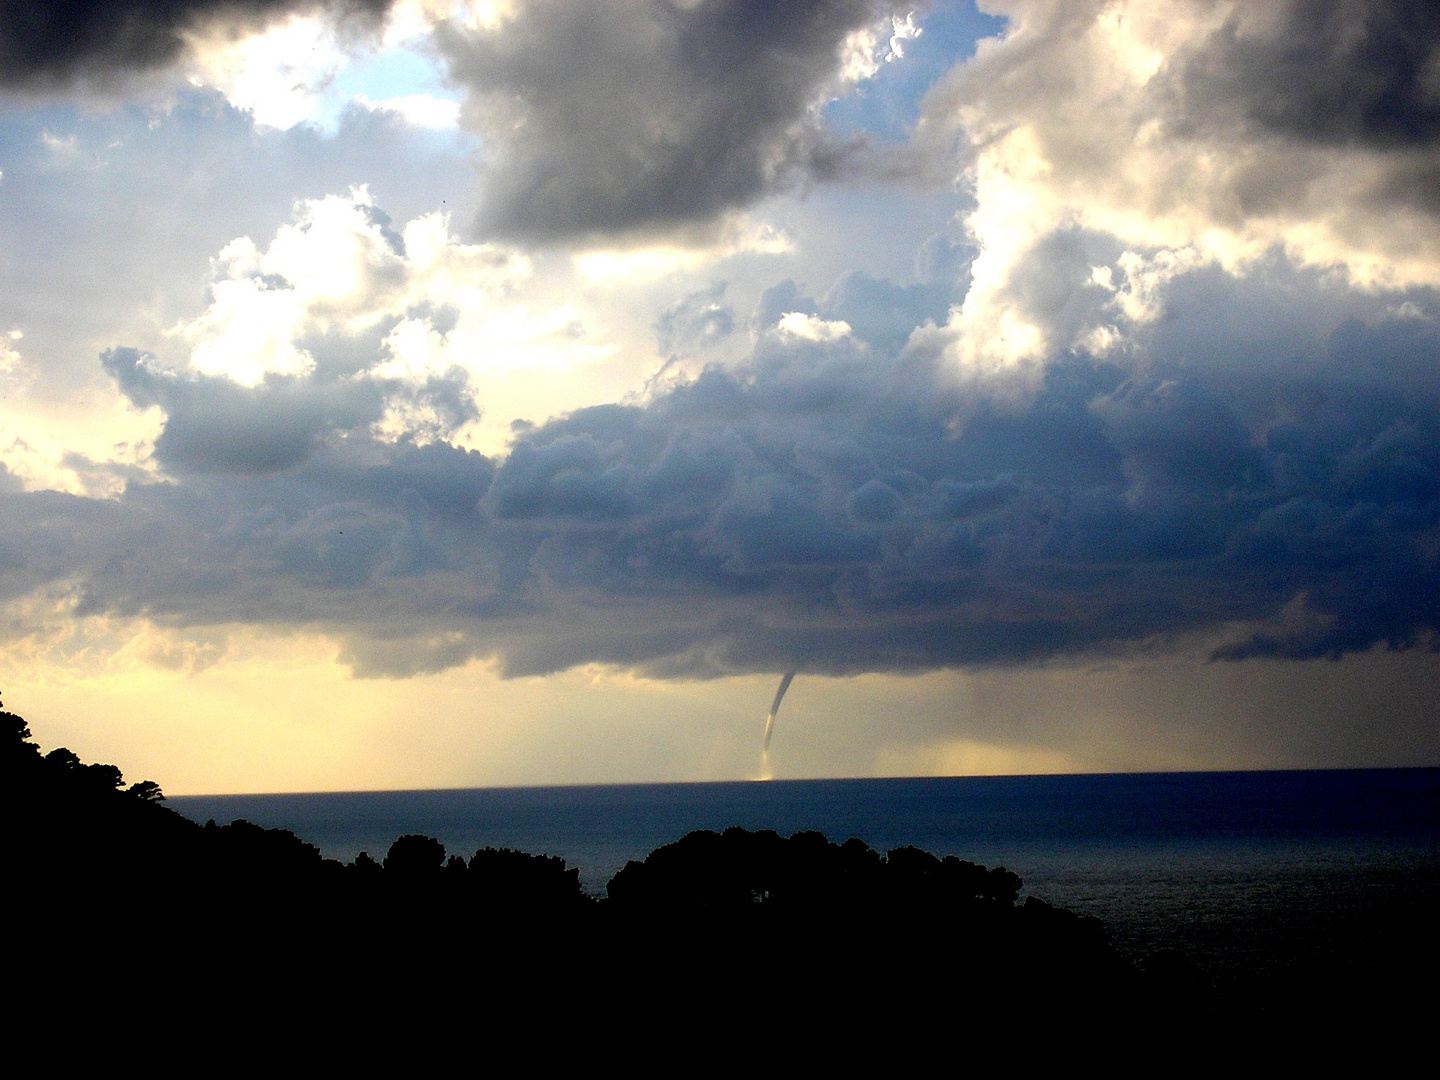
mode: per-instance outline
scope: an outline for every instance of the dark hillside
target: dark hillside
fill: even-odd
[[[603,901],[584,895],[575,872],[557,858],[486,847],[462,859],[428,836],[401,836],[380,861],[365,854],[343,866],[291,833],[244,823],[198,825],[165,808],[161,790],[150,781],[126,786],[117,767],[83,764],[67,749],[42,755],[21,718],[3,712],[6,848],[14,866],[11,968],[35,999],[66,1004],[46,1016],[80,1018],[88,1031],[148,1031],[160,1014],[177,1040],[231,1038],[242,1028],[263,1042],[273,1025],[335,1033],[366,1024],[580,1048],[620,1043],[643,1055],[699,1045],[710,1059],[739,1063],[755,1055],[838,1062],[917,1061],[925,1040],[962,1038],[972,1057],[1121,1036],[1132,1049],[1184,1041],[1199,1055],[1258,1036],[1278,1017],[1294,1021],[1299,1010],[1240,1013],[1216,1000],[1203,973],[1177,954],[1153,957],[1138,969],[1114,950],[1101,923],[1030,898],[1017,903],[1021,882],[1013,873],[904,847],[882,855],[855,838],[837,845],[818,833],[697,832],[660,848],[616,874]]]

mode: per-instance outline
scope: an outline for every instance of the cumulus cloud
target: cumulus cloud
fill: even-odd
[[[95,361],[100,352],[124,343],[154,354],[169,368],[187,371],[195,340],[165,331],[191,323],[206,307],[207,264],[233,239],[250,236],[262,257],[282,222],[300,223],[290,215],[299,195],[346,191],[357,177],[373,177],[386,192],[396,234],[473,184],[473,171],[464,157],[438,154],[434,139],[387,115],[352,108],[333,134],[302,125],[286,132],[263,130],[211,90],[179,94],[172,108],[79,109],[53,105],[9,109],[0,123],[5,211],[0,214],[0,336],[19,358],[8,373],[0,372],[0,459],[27,485],[87,494],[119,493],[129,466],[142,462],[160,429],[160,414],[136,411],[116,392]],[[338,362],[342,335],[332,332],[299,342],[323,363]],[[536,316],[550,313],[554,299],[531,300]],[[371,363],[380,361],[381,335],[370,343]],[[540,342],[556,349],[564,339],[551,332]],[[529,403],[521,415],[549,416]]]
[[[0,7],[0,87],[27,90],[58,90],[80,82],[104,86],[127,74],[171,67],[190,52],[198,36],[231,36],[257,32],[299,10],[320,10],[332,19],[348,20],[376,28],[393,0],[188,0],[113,0],[97,4],[85,0],[6,0]]]
[[[215,259],[210,305],[204,313],[175,327],[172,332],[192,344],[191,364],[197,371],[253,386],[270,374],[305,374],[314,369],[315,359],[301,344],[308,335],[356,334],[384,320],[422,309],[467,306],[485,308],[530,272],[529,261],[517,253],[493,246],[459,244],[449,236],[447,219],[441,214],[424,215],[397,231],[363,186],[345,195],[306,200],[297,207],[295,223],[282,226],[263,252],[248,236],[235,239]],[[387,366],[391,374],[423,375],[429,365],[403,349]]]
[[[597,236],[710,222],[804,175],[835,167],[845,148],[827,144],[817,110],[824,100],[902,50],[914,23],[893,23],[892,5],[878,0],[806,0],[790,3],[726,0],[571,3],[566,0],[534,0],[487,23],[446,22],[437,26],[435,40],[453,76],[469,93],[462,119],[485,141],[481,233],[511,237]]]
[[[1440,283],[1440,217],[1434,195],[1440,158],[1440,24],[1431,4],[1300,0],[1261,5],[1225,2],[1051,3],[1040,0],[999,0],[983,6],[1009,19],[1004,35],[987,40],[928,95],[914,143],[944,157],[951,153],[948,133],[959,134],[970,148],[956,163],[973,185],[976,207],[967,222],[980,251],[972,266],[973,288],[950,322],[946,350],[960,369],[981,375],[1024,372],[1030,389],[1039,385],[1041,358],[1072,347],[1105,352],[1126,324],[1157,317],[1157,286],[1188,269],[1209,261],[1241,274],[1277,249],[1299,264],[1334,270],[1364,288]]]
[[[842,320],[824,320],[802,312],[796,311],[783,314],[775,327],[780,334],[811,342],[830,342],[837,341],[852,334],[850,324]]]
[[[108,368],[134,402],[165,407],[170,419],[155,448],[160,461],[173,468],[250,471],[285,467],[308,455],[322,428],[370,423],[373,433],[391,440],[450,438],[481,415],[475,380],[500,373],[569,370],[604,359],[611,349],[568,304],[532,311],[512,294],[533,272],[529,258],[509,248],[456,241],[443,213],[424,214],[397,229],[364,187],[297,204],[293,223],[282,226],[263,249],[247,236],[232,240],[217,255],[207,309],[170,327],[169,336],[185,346],[189,363],[171,370],[132,350],[116,350],[107,359]]]

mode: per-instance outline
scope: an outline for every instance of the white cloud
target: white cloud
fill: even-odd
[[[466,5],[453,0],[396,0],[390,12],[383,36],[382,47],[389,49],[401,47],[428,36],[436,23],[460,15],[461,9],[466,7],[483,18],[484,10],[489,10],[493,18],[494,4],[472,3]]]
[[[25,335],[14,327],[0,338],[0,465],[28,491],[51,490],[92,497],[114,497],[124,489],[127,471],[150,468],[147,459],[160,425],[158,410],[136,410],[112,392],[86,407],[84,403],[57,399],[43,392],[41,372],[23,356],[18,346]]]
[[[1303,23],[1287,6],[1160,0],[1056,4],[1047,0],[995,0],[981,6],[1010,20],[1005,36],[982,41],[974,57],[951,73],[927,98],[917,146],[950,147],[937,131],[962,133],[970,146],[962,166],[977,203],[965,222],[978,249],[967,299],[952,315],[945,346],[959,370],[986,376],[1019,372],[1044,356],[1069,347],[1104,347],[1130,323],[1151,322],[1160,314],[1162,286],[1175,275],[1208,263],[1241,275],[1277,248],[1297,264],[1332,269],[1361,289],[1440,283],[1440,221],[1413,189],[1434,155],[1427,145],[1335,137],[1265,120],[1257,90],[1267,75],[1243,68],[1271,50],[1281,55]],[[1070,289],[1105,288],[1112,302],[1084,326],[1045,315],[1066,305],[1052,293],[1038,304],[1026,287],[1049,239],[1069,233],[1109,238],[1124,255],[1112,265],[1113,278],[1076,279]],[[1325,39],[1315,48],[1343,51],[1345,44]]]
[[[442,424],[434,402],[422,393],[427,383],[438,378],[487,397],[480,405],[504,404],[536,372],[566,373],[607,361],[617,349],[586,313],[566,302],[528,303],[517,292],[533,275],[531,259],[509,247],[458,242],[441,212],[423,215],[394,230],[365,187],[299,203],[294,221],[280,227],[267,247],[241,236],[224,247],[215,261],[211,303],[199,316],[173,325],[168,334],[190,346],[190,369],[253,388],[271,377],[319,377],[317,361],[306,342],[325,335],[358,336],[380,330],[379,347],[365,345],[352,377],[397,383],[375,432],[387,437],[459,438]],[[524,392],[526,411],[534,413],[533,388]]]
[[[333,23],[318,14],[298,14],[274,24],[258,34],[236,37],[221,26],[208,35],[195,34],[190,37],[191,83],[217,87],[233,105],[252,114],[258,124],[284,130],[317,117],[322,91],[349,61],[346,51],[338,41]]]
[[[49,164],[56,167],[63,167],[77,161],[79,156],[79,145],[76,135],[72,133],[64,136],[58,136],[47,130],[43,130],[40,135],[41,143],[49,153],[50,159]]]
[[[826,343],[838,341],[850,335],[852,331],[851,325],[843,320],[825,320],[815,316],[796,311],[783,314],[776,327],[781,334],[797,339],[819,343]]]
[[[624,246],[581,250],[572,256],[573,266],[590,285],[609,287],[660,280],[678,273],[694,272],[721,260],[740,254],[782,255],[795,251],[794,240],[782,229],[742,213],[733,213],[714,226],[694,229],[691,236],[675,235],[660,243],[641,243]]]
[[[15,345],[23,338],[23,331],[17,328],[12,328],[0,341],[0,375],[7,375],[17,370],[21,361],[21,357]]]
[[[394,308],[394,292],[403,277],[403,257],[393,249],[377,220],[365,212],[374,205],[365,189],[356,189],[349,197],[333,196],[306,202],[297,223],[282,226],[270,246],[263,253],[248,236],[235,239],[218,253],[210,307],[197,319],[177,325],[171,332],[193,343],[191,365],[201,373],[224,376],[244,385],[257,385],[267,374],[296,375],[312,371],[315,359],[295,341],[309,329],[359,329]]]
[[[407,224],[402,235],[392,231],[366,188],[360,186],[345,196],[333,195],[300,203],[295,222],[282,226],[263,252],[248,236],[235,239],[218,254],[210,307],[197,318],[175,325],[170,333],[192,343],[191,366],[197,371],[253,387],[269,375],[302,375],[314,370],[315,360],[299,341],[308,334],[335,331],[353,334],[421,305],[453,305],[468,312],[488,308],[516,282],[529,275],[528,259],[492,245],[464,245],[451,238],[444,215],[426,215]]]
[[[870,26],[851,32],[844,41],[840,77],[843,84],[854,84],[874,77],[883,65],[904,58],[904,43],[919,36],[924,31],[914,23],[914,11],[903,16],[891,15]]]
[[[408,124],[413,127],[441,130],[456,129],[459,123],[460,101],[442,98],[426,93],[418,93],[374,102],[362,94],[356,99],[362,106],[374,112],[386,112],[400,116]]]
[[[451,17],[453,4],[419,0],[397,2],[379,35],[356,33],[356,27],[327,16],[325,12],[298,13],[272,24],[259,33],[238,35],[221,25],[188,34],[188,78],[192,85],[216,87],[236,107],[252,115],[257,125],[282,130],[311,123],[332,131],[351,102],[370,110],[394,113],[416,128],[451,129],[458,127],[459,103],[431,93],[428,88],[415,85],[416,70],[395,81],[393,61],[423,55],[435,22]]]

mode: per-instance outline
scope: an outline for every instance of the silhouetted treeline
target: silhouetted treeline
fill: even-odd
[[[1212,1032],[1192,1053],[1215,1047],[1214,1031],[1261,1033],[1269,1024],[1317,1016],[1315,999],[1236,1007],[1216,997],[1204,973],[1178,953],[1159,955],[1135,966],[1113,949],[1101,923],[1020,894],[1017,875],[905,846],[883,855],[856,838],[836,845],[817,832],[696,832],[628,864],[609,882],[604,899],[589,897],[561,858],[486,847],[463,859],[426,835],[399,836],[379,860],[364,853],[345,866],[289,832],[241,822],[200,826],[165,807],[159,786],[147,781],[127,786],[115,766],[82,764],[68,749],[42,755],[21,718],[0,711],[4,736],[7,849],[21,898],[9,953],[20,983],[97,1023],[132,1028],[162,1012],[178,1030],[215,1037],[218,1028],[282,1017],[327,1031],[361,1022],[467,1031],[479,1025],[489,1037],[603,1044],[618,1037],[652,1052],[684,1046],[687,1058],[740,1063],[757,1054],[838,1063],[913,1061],[917,1046],[893,1047],[886,1039],[963,1038],[976,1055],[1029,1039],[1125,1038],[1135,1047]]]

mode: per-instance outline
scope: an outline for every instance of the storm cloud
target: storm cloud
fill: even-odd
[[[82,80],[104,85],[127,73],[156,70],[176,63],[186,53],[188,33],[220,26],[231,32],[260,31],[271,21],[299,11],[323,9],[334,17],[376,26],[394,0],[124,0],[3,0],[0,4],[0,87],[29,90],[60,89]]]
[[[1373,175],[1361,198],[1378,209],[1392,206],[1440,219],[1440,18],[1440,10],[1424,2],[1296,0],[1265,11],[1237,10],[1192,50],[1180,51],[1159,83],[1174,104],[1170,127],[1180,137],[1251,142],[1273,140],[1295,147],[1291,166],[1277,177],[1289,192],[1250,169],[1235,192],[1256,214],[1283,207],[1324,174],[1323,153],[1345,153],[1368,162]]]
[[[1440,358],[1435,296],[1365,297],[1279,263],[1244,285],[1217,270],[1188,273],[1172,286],[1171,317],[1138,342],[1146,362],[1123,364],[1079,353],[1052,357],[1039,390],[1025,402],[993,399],[954,379],[943,358],[914,344],[897,348],[887,322],[866,316],[885,282],[848,282],[817,302],[790,285],[766,299],[752,356],[738,369],[713,368],[642,403],[591,407],[520,432],[508,455],[494,459],[446,445],[373,437],[374,398],[343,399],[315,375],[244,387],[195,376],[181,388],[133,354],[113,354],[107,366],[136,405],[159,404],[168,414],[157,452],[175,479],[134,483],[113,503],[40,493],[5,493],[4,592],[12,597],[62,579],[81,589],[84,609],[193,625],[239,621],[321,627],[338,636],[357,671],[401,675],[495,655],[509,674],[544,673],[596,661],[673,677],[784,670],[845,674],[1014,663],[1126,650],[1206,634],[1216,657],[1332,657],[1373,647],[1433,647],[1440,601],[1440,392],[1432,375]],[[806,317],[847,331],[810,338],[783,329]],[[1255,301],[1283,314],[1268,331],[1243,316]],[[1202,360],[1191,351],[1198,337],[1212,345]]]
[[[1180,64],[1177,74],[1189,102],[1191,122],[1200,121],[1202,109],[1220,117],[1233,112],[1265,130],[1308,142],[1335,145],[1357,144],[1379,149],[1435,144],[1440,137],[1440,10],[1422,0],[1291,0],[1259,12],[1235,11]]]
[[[838,92],[847,60],[865,44],[854,37],[887,16],[894,5],[878,0],[726,0],[571,3],[565,0],[527,2],[493,27],[437,26],[435,39],[451,73],[470,93],[462,119],[484,139],[483,204],[478,225],[481,234],[533,239],[601,235],[703,224],[808,175],[835,169],[845,147],[827,142],[816,110],[828,92]]]

